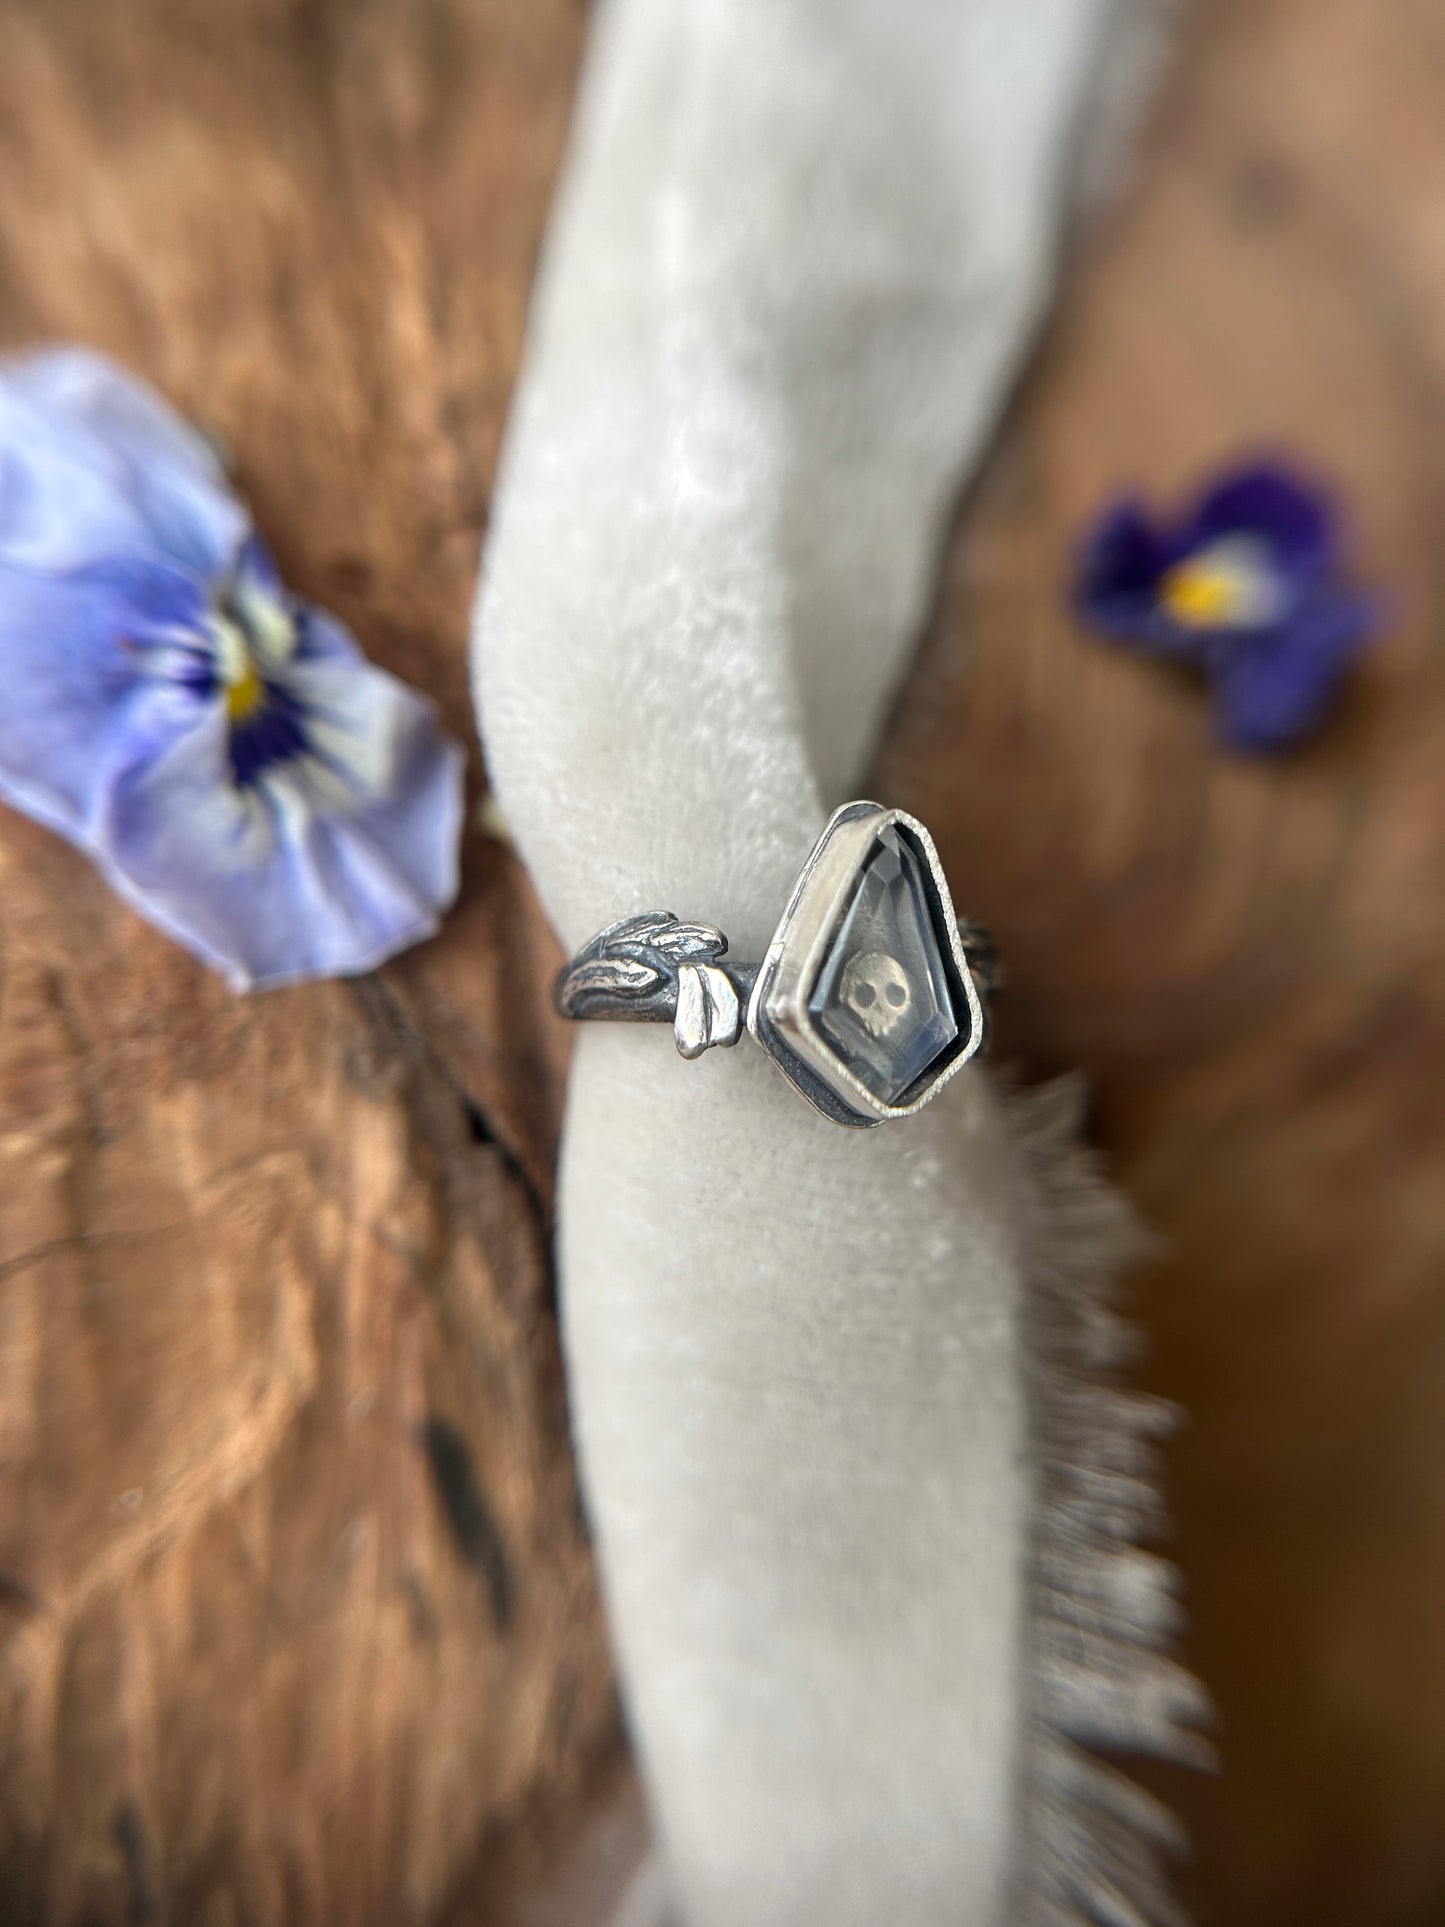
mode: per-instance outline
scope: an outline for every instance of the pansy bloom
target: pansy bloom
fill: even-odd
[[[1178,522],[1154,518],[1137,499],[1121,499],[1103,514],[1083,545],[1075,590],[1075,606],[1089,626],[1111,639],[1202,672],[1214,687],[1219,733],[1234,748],[1258,751],[1284,750],[1306,739],[1323,724],[1357,655],[1377,624],[1377,607],[1352,587],[1344,573],[1337,520],[1323,491],[1276,465],[1258,464],[1222,476]]]
[[[288,595],[209,445],[152,393],[91,352],[66,349],[0,364],[0,795],[74,841],[141,913],[224,973],[236,989],[363,971],[432,932],[455,895],[462,802],[462,751],[440,734],[431,703],[366,660],[338,621]]]

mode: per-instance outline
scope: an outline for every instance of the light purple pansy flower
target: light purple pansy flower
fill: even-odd
[[[463,755],[439,730],[431,703],[367,661],[336,619],[289,596],[209,446],[154,394],[94,353],[68,348],[0,364],[0,795],[80,845],[138,911],[244,988],[364,971],[432,932],[457,891]]]

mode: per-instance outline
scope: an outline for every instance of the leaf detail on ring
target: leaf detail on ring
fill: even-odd
[[[726,937],[711,925],[683,922],[669,912],[648,912],[622,919],[592,939],[563,974],[557,989],[558,1004],[565,1015],[587,1015],[587,1005],[595,1000],[614,1000],[625,1005],[651,1005],[669,986],[676,987],[680,970],[692,966],[707,967],[727,950]]]
[[[652,939],[652,948],[662,956],[678,962],[704,960],[709,961],[725,952],[727,945],[722,933],[713,927],[704,924],[675,922],[669,927],[658,929]]]
[[[625,996],[646,991],[661,982],[665,973],[629,956],[594,957],[575,964],[566,976],[566,992],[570,1002],[587,993],[608,993]]]

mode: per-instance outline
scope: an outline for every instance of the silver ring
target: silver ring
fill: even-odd
[[[984,1044],[987,1030],[986,1000],[998,981],[993,947],[981,925],[958,922],[935,846],[925,827],[907,813],[859,800],[836,810],[805,863],[761,964],[726,961],[727,938],[712,925],[681,921],[669,911],[627,916],[594,937],[559,975],[556,1006],[569,1019],[672,1022],[679,1052],[691,1060],[713,1046],[732,1046],[745,1027],[799,1092],[831,1121],[860,1128],[917,1113]]]

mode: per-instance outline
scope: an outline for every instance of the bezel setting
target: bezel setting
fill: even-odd
[[[929,831],[912,815],[869,802],[853,802],[834,812],[805,863],[760,967],[748,1004],[747,1029],[799,1092],[832,1121],[863,1128],[916,1113],[983,1047],[986,1025],[985,1007],[970,969],[943,869]],[[883,831],[894,827],[919,861],[932,932],[948,983],[958,1034],[892,1104],[884,1101],[863,1082],[818,1027],[808,1005]]]

